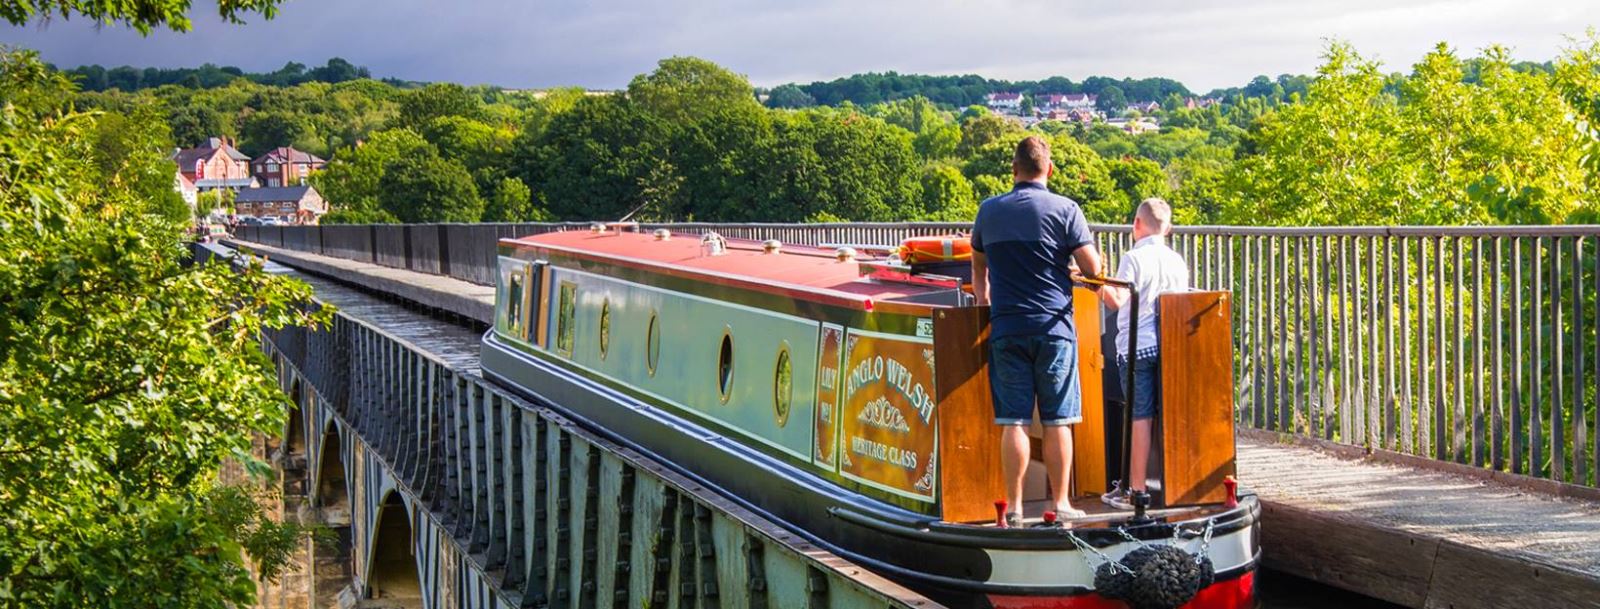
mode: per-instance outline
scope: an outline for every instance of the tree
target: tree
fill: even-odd
[[[961,121],[961,139],[955,150],[957,156],[965,158],[970,157],[989,144],[1022,131],[1020,125],[1011,119],[997,114],[985,112]]]
[[[969,222],[976,218],[977,202],[972,183],[966,179],[956,167],[941,164],[926,166],[922,172],[921,183],[923,213],[919,219],[930,221]]]
[[[174,141],[180,146],[191,146],[205,141],[210,137],[231,134],[232,130],[227,128],[222,114],[209,106],[185,105],[173,109],[168,118]]]
[[[544,130],[553,117],[573,108],[577,102],[585,97],[587,93],[581,88],[573,87],[547,89],[527,110],[523,127],[523,131],[526,137],[535,137]]]
[[[758,106],[751,86],[746,78],[723,68],[712,62],[694,57],[673,57],[660,61],[656,70],[646,75],[637,76],[630,82],[627,93],[629,99],[640,108],[672,124],[680,124],[699,121],[714,109],[724,106]]]
[[[508,129],[498,129],[488,124],[460,116],[444,116],[436,119],[424,128],[422,135],[437,148],[442,157],[459,161],[473,177],[480,192],[491,192],[505,174],[505,157],[509,152],[515,132]]]
[[[132,27],[147,36],[154,28],[164,26],[174,31],[187,32],[193,27],[188,15],[192,0],[151,0],[137,3],[105,2],[90,0],[0,0],[0,17],[15,26],[56,16],[67,19],[73,16],[83,16],[103,24],[122,24]],[[242,23],[245,16],[254,13],[268,19],[274,17],[281,0],[230,0],[218,3],[219,15],[230,23]]]
[[[1120,113],[1127,107],[1128,103],[1124,93],[1121,88],[1114,86],[1109,86],[1099,91],[1095,104],[1096,109],[1108,115],[1116,115]]]
[[[512,176],[537,187],[539,196],[558,219],[617,219],[637,210],[670,217],[670,205],[676,198],[670,187],[678,173],[668,153],[670,130],[661,120],[635,106],[630,100],[619,96],[581,98],[569,111],[556,115],[542,132],[535,134],[524,133],[514,145]]]
[[[1562,222],[1591,199],[1585,188],[1584,154],[1594,140],[1593,134],[1573,128],[1568,118],[1582,113],[1567,104],[1550,75],[1517,71],[1504,50],[1492,46],[1479,61],[1479,83],[1466,83],[1462,62],[1443,44],[1414,66],[1412,75],[1396,84],[1345,43],[1331,44],[1318,75],[1301,102],[1282,106],[1260,119],[1249,137],[1249,153],[1229,174],[1229,185],[1238,195],[1225,209],[1224,220],[1290,224],[1449,224],[1498,222],[1539,223]]]
[[[404,223],[457,222],[477,222],[482,218],[484,206],[469,172],[459,162],[441,157],[430,149],[421,154],[403,156],[387,161],[378,185],[378,198],[382,207]]]
[[[339,149],[324,170],[313,173],[309,179],[329,204],[330,213],[321,220],[328,223],[395,220],[380,204],[380,185],[390,162],[403,157],[438,156],[437,150],[428,142],[410,130],[398,129],[378,132],[363,146]]]
[[[482,220],[486,222],[541,222],[553,220],[548,213],[534,205],[531,190],[517,178],[504,178],[497,185],[485,208]]]
[[[761,191],[768,187],[763,170],[764,154],[773,146],[775,138],[770,111],[756,105],[738,104],[714,109],[704,120],[687,125],[675,134],[671,144],[672,164],[683,179],[674,192],[677,200],[667,207],[675,211],[672,217],[691,217],[707,221],[760,221],[775,211],[760,206]]]
[[[773,88],[770,92],[766,103],[767,107],[793,109],[809,107],[817,104],[816,100],[797,85],[791,84],[786,84]]]
[[[136,186],[146,175],[172,174],[159,122],[100,123],[107,115],[61,109],[72,101],[63,77],[47,73],[32,53],[0,51],[0,389],[6,405],[0,417],[0,604],[23,607],[211,607],[253,605],[256,583],[246,562],[265,578],[274,578],[303,539],[297,526],[273,523],[244,488],[222,485],[216,474],[224,459],[246,458],[251,471],[263,471],[266,464],[248,460],[252,435],[281,430],[288,404],[257,341],[263,329],[327,323],[332,309],[313,310],[308,286],[251,265],[237,272],[226,263],[194,264],[180,239],[189,223],[171,219]],[[102,155],[94,149],[110,137],[124,138],[114,153]],[[43,104],[39,91],[68,92]],[[105,134],[122,127],[143,133]]]
[[[812,132],[810,138],[822,172],[811,195],[822,211],[855,221],[889,221],[915,217],[918,213],[920,189],[917,167],[918,161],[912,148],[910,135],[877,119],[854,113],[815,113],[808,113],[807,129]]]
[[[397,122],[398,126],[419,132],[436,119],[443,117],[457,116],[472,119],[481,118],[483,111],[483,103],[481,98],[461,85],[450,83],[435,83],[406,94],[399,99]]]
[[[241,150],[252,157],[261,155],[277,147],[290,146],[304,149],[309,148],[320,153],[321,144],[315,144],[315,128],[307,117],[294,112],[278,111],[253,112],[244,117],[239,131]]]
[[[1170,189],[1167,176],[1156,162],[1146,159],[1134,157],[1108,160],[1108,173],[1127,202],[1120,219],[1115,216],[1115,211],[1111,209],[1112,217],[1103,219],[1118,222],[1131,222],[1134,210],[1143,199],[1155,197],[1165,199],[1170,197]]]

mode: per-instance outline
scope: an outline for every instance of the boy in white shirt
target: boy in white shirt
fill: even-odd
[[[1156,324],[1156,301],[1161,294],[1189,289],[1189,275],[1185,260],[1167,245],[1166,237],[1172,230],[1171,207],[1158,197],[1143,200],[1136,211],[1133,227],[1134,246],[1121,256],[1115,278],[1132,283],[1139,296],[1137,325],[1130,330],[1128,290],[1109,286],[1100,290],[1101,300],[1110,308],[1118,311],[1116,359],[1119,373],[1126,373],[1130,365],[1134,376],[1133,425],[1127,488],[1119,487],[1101,497],[1104,502],[1118,509],[1132,509],[1131,492],[1146,492],[1146,477],[1152,433],[1152,419],[1159,403],[1158,336]],[[1132,363],[1127,361],[1130,332],[1137,332],[1137,353]]]

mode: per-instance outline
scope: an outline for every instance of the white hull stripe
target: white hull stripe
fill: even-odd
[[[987,583],[1020,586],[1062,586],[1069,585],[1093,587],[1094,570],[1102,560],[1092,554],[1085,556],[1081,550],[1044,551],[986,550],[992,565],[991,576]],[[1208,548],[1215,572],[1222,572],[1248,565],[1253,558],[1251,534],[1254,528],[1249,527],[1223,535],[1214,536]],[[1098,550],[1115,561],[1119,559],[1140,546],[1132,542],[1125,542]],[[1203,542],[1198,538],[1185,540],[1179,546],[1192,553],[1198,553]],[[1144,542],[1148,544],[1170,543],[1170,540]]]

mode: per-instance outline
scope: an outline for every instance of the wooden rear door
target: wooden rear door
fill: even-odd
[[[1231,328],[1231,300],[1229,292],[1185,292],[1159,296],[1159,311],[1162,442],[1164,457],[1164,493],[1167,506],[1219,503],[1225,500],[1224,477],[1235,474],[1235,454]]]

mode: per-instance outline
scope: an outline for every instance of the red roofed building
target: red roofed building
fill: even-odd
[[[178,150],[171,159],[177,164],[179,173],[202,191],[225,187],[236,189],[250,186],[249,157],[233,147],[228,138],[211,137],[204,146]]]
[[[291,147],[278,147],[251,161],[251,173],[264,187],[275,187],[303,185],[308,174],[321,169],[327,164],[323,159]]]

